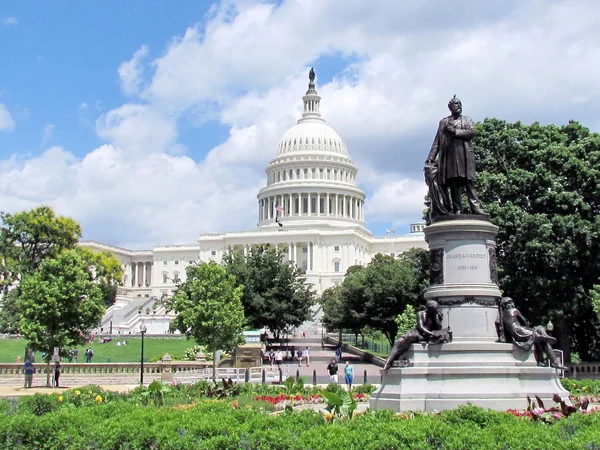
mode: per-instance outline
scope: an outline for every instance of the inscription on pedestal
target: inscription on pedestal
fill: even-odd
[[[444,257],[444,266],[445,283],[483,284],[490,283],[490,279],[488,255],[487,249],[484,243],[474,242],[461,243],[447,248]]]

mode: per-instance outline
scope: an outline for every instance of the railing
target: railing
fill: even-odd
[[[585,363],[571,364],[573,363],[566,364],[568,368],[565,372],[565,376],[569,378],[582,379],[590,378],[595,379],[600,378],[600,362],[595,362],[591,363]]]
[[[78,374],[131,374],[140,373],[140,363],[61,363],[61,375]],[[164,368],[169,367],[174,374],[180,374],[191,373],[211,366],[210,364],[190,361],[174,361],[168,362],[144,363],[144,373],[162,373]],[[23,375],[24,365],[20,363],[5,363],[0,365],[0,376],[7,375]],[[45,374],[48,366],[42,363],[34,364],[34,369],[36,374]],[[55,369],[52,363],[49,367],[51,372]]]
[[[342,334],[342,342],[347,343],[354,346],[362,349],[371,351],[377,353],[389,354],[391,347],[389,342],[375,341],[369,338],[364,337],[357,337],[352,334]],[[333,333],[329,335],[334,339],[338,339],[339,334]]]

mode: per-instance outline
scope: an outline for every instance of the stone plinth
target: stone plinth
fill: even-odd
[[[252,367],[262,366],[262,348],[263,348],[261,343],[247,343],[242,345],[237,348],[232,356],[233,360],[233,367],[241,368],[243,367],[247,368]]]
[[[411,366],[405,367],[394,367],[383,373],[382,385],[372,396],[370,403],[371,409],[390,409],[401,412],[406,411],[429,411],[450,409],[469,402],[477,406],[503,411],[510,408],[523,409],[527,407],[527,396],[533,397],[537,395],[548,404],[552,404],[552,398],[555,393],[567,400],[569,393],[560,384],[558,370],[547,367],[538,367],[532,354],[524,352],[512,344],[468,341],[428,346],[416,344],[404,355],[410,360]]]
[[[382,385],[371,397],[371,408],[404,411],[418,410],[427,411],[450,409],[469,402],[475,405],[496,410],[522,409],[527,406],[526,397],[536,395],[550,403],[555,393],[567,400],[569,393],[561,386],[557,370],[547,367],[538,367],[531,352],[524,352],[512,344],[499,343],[495,323],[499,319],[498,300],[501,296],[497,283],[495,240],[498,230],[484,215],[461,215],[440,218],[425,229],[425,236],[430,248],[430,286],[425,294],[426,300],[436,300],[444,316],[442,326],[450,328],[453,333],[453,343],[434,345],[415,344],[400,359],[408,359],[410,365],[403,367],[393,367],[382,375]]]
[[[497,299],[501,296],[497,283],[495,248],[495,238],[499,228],[488,221],[487,216],[471,215],[460,215],[460,219],[440,220],[425,228],[425,236],[430,248],[430,286],[425,294],[425,298],[437,301],[444,316],[444,326],[450,326],[455,341],[468,340],[495,341],[497,337],[495,322],[498,317]]]

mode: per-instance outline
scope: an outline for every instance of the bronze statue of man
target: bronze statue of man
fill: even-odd
[[[438,303],[433,300],[426,301],[426,310],[417,312],[417,326],[396,341],[384,366],[383,370],[387,371],[399,357],[407,351],[413,343],[426,342],[430,344],[435,344],[445,342],[450,342],[452,339],[452,334],[448,328],[442,328],[442,324],[443,314],[438,311]]]
[[[498,329],[502,326],[504,336],[499,336],[501,341],[507,341],[513,343],[525,351],[529,351],[534,347],[534,355],[538,365],[545,365],[544,355],[549,362],[550,366],[559,369],[567,369],[560,362],[556,356],[552,351],[552,346],[557,340],[553,337],[548,335],[543,327],[539,326],[531,328],[526,320],[515,306],[513,300],[509,297],[504,297],[500,300],[501,322],[496,324]]]
[[[451,211],[454,215],[463,213],[461,197],[461,189],[465,187],[471,214],[484,214],[479,202],[475,185],[476,174],[474,148],[472,141],[475,135],[475,127],[471,118],[462,114],[462,103],[455,95],[448,104],[451,115],[441,120],[434,140],[426,162],[426,176],[428,166],[435,164],[436,157],[438,161],[437,182],[446,191],[450,188],[451,204]],[[439,203],[444,204],[445,198],[440,197]]]

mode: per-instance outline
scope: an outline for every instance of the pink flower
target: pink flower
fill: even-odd
[[[545,412],[544,408],[538,408],[540,407],[536,408],[532,411],[534,415],[536,415],[540,416]]]
[[[564,415],[560,412],[556,411],[552,413],[552,417],[557,420],[562,418],[563,416]]]

